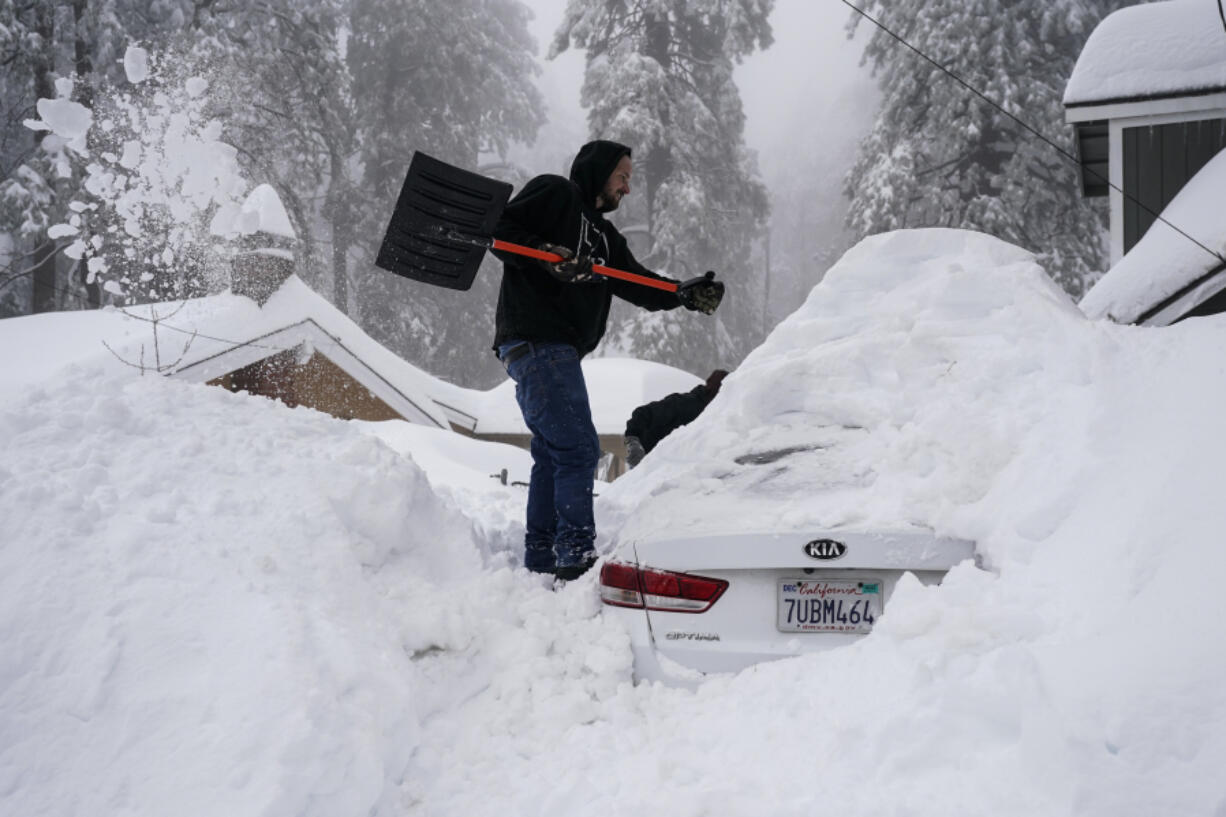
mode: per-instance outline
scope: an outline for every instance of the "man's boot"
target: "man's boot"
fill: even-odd
[[[525,543],[524,567],[531,572],[546,574],[555,574],[556,558],[552,544],[536,543]]]
[[[554,573],[557,578],[564,581],[573,581],[587,572],[595,563],[597,558],[594,551],[587,550],[576,554],[561,553]]]

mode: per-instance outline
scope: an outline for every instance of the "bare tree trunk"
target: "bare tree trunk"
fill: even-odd
[[[348,315],[349,280],[347,260],[349,245],[347,234],[348,226],[343,227],[334,219],[332,248],[334,279],[334,298],[335,306]]]
[[[36,313],[56,310],[58,306],[57,293],[57,255],[55,241],[45,240],[33,252],[32,295],[32,311]],[[35,98],[55,98],[52,76],[54,67],[54,22],[55,8],[48,3],[36,8],[36,30],[42,40],[43,48],[34,60],[32,67]],[[40,144],[46,132],[38,131],[35,140]]]
[[[655,221],[657,193],[662,183],[673,170],[673,161],[670,148],[665,144],[649,148],[643,162],[646,179],[646,194],[648,233],[654,245],[655,235]],[[644,50],[646,55],[658,62],[666,73],[671,66],[669,48],[671,33],[670,25],[666,15],[655,13],[649,13],[645,23],[646,34]],[[666,128],[670,125],[667,108],[662,114],[662,121]]]
[[[85,17],[90,0],[73,0],[73,8],[75,32],[74,43],[74,66],[78,79],[84,80],[92,75],[92,62],[89,55],[89,33],[87,29]],[[89,107],[92,102],[93,88],[85,82],[79,90],[78,101]]]
[[[73,8],[75,28],[74,49],[74,61],[76,74],[80,82],[78,86],[78,101],[88,107],[92,107],[93,95],[93,87],[86,79],[92,76],[92,62],[89,55],[89,35],[85,18],[89,0],[73,0]],[[89,283],[88,272],[86,264],[79,264],[77,268],[81,283],[87,294],[88,305],[92,308],[101,307],[102,293],[101,285],[97,282]]]
[[[771,263],[771,232],[768,224],[765,230],[764,247],[764,272],[762,325],[764,329],[771,325],[771,313],[770,306],[772,270]]]
[[[342,158],[335,149],[331,152],[330,168],[331,176],[328,208],[332,231],[333,287],[334,305],[348,315],[349,282],[348,273],[348,253],[352,220],[351,216],[347,211],[345,198],[337,188],[343,188],[344,170]]]

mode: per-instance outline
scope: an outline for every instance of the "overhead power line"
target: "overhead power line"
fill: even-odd
[[[1203,250],[1220,262],[1226,263],[1226,258],[1183,230],[1096,171],[1084,165],[1072,154],[1037,129],[1003,107],[953,71],[932,58],[871,15],[848,0],[840,0],[848,7],[905,47],[948,76],[964,88],[1013,121],[1025,130],[1054,149],[1062,156],[1134,203],[1148,214]],[[1226,14],[1222,21],[1226,27]],[[1222,0],[1218,0],[1220,12]]]

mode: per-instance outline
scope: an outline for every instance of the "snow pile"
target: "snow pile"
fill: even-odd
[[[1153,309],[1214,269],[1222,266],[1223,261],[1211,253],[1226,257],[1226,227],[1220,215],[1221,192],[1226,184],[1226,152],[1222,152],[1209,161],[1176,196],[1162,213],[1163,221],[1155,221],[1139,242],[1087,292],[1079,305],[1092,318],[1106,317],[1120,323],[1136,323]],[[1201,292],[1189,292],[1190,300],[1178,299],[1178,308],[1169,314],[1165,309],[1151,317],[1167,324],[1214,294],[1226,284],[1215,280]],[[1185,235],[1181,235],[1166,222],[1177,226]]]
[[[507,444],[485,442],[440,429],[399,421],[363,422],[354,421],[354,425],[364,432],[376,437],[392,449],[412,459],[425,470],[435,492],[467,515],[484,540],[505,542],[505,549],[498,552],[503,560],[518,562],[524,529],[524,508],[532,461],[528,450]],[[506,491],[493,487],[504,485],[501,473],[506,470]]]
[[[1214,498],[1226,441],[1215,433],[1226,392],[1218,358],[1226,326],[1212,320],[1155,332],[1090,322],[1034,266],[1028,254],[985,236],[951,231],[920,231],[869,238],[846,256],[800,310],[739,368],[707,412],[604,493],[599,504],[606,532],[624,520],[621,538],[691,532],[714,515],[727,526],[765,509],[788,520],[892,522],[928,517],[946,532],[975,538],[993,566],[991,573],[963,564],[937,589],[904,580],[874,634],[849,648],[759,666],[738,676],[708,680],[695,694],[655,687],[606,689],[533,667],[533,696],[524,691],[523,669],[509,658],[480,693],[457,695],[449,720],[428,724],[410,774],[418,813],[492,815],[593,813],[731,815],[838,813],[1048,815],[1222,814],[1226,793],[1217,771],[1225,759],[1226,599],[1219,591],[1226,553],[1217,543],[1226,513]],[[732,453],[816,440],[826,425],[867,460],[815,453],[821,467],[771,468],[763,486],[736,470]],[[591,580],[566,589],[549,613],[573,624],[576,591],[592,593]],[[575,695],[574,703],[545,705],[542,694]]]
[[[446,587],[480,569],[492,545],[476,537],[469,522],[434,493],[420,468],[357,430],[315,413],[210,387],[177,385],[158,378],[99,378],[96,370],[81,368],[59,386],[33,389],[0,407],[0,436],[7,444],[0,480],[0,634],[7,646],[0,664],[0,789],[7,814],[364,814],[393,798],[417,741],[421,689],[411,655],[448,640]]]
[[[1069,106],[1213,90],[1226,90],[1226,52],[1222,43],[1226,37],[1215,0],[1173,0],[1166,2],[1133,5],[1114,12],[1102,21],[1087,40],[1066,87],[1063,104]]]
[[[686,533],[784,532],[826,528],[893,529],[920,526],[949,530],[954,512],[983,498],[1026,452],[1019,442],[1032,432],[1057,434],[1058,449],[1075,458],[1082,442],[1070,431],[1090,424],[1089,406],[1078,389],[1096,374],[1093,329],[1027,252],[984,235],[953,230],[896,232],[868,239],[844,256],[805,303],[743,362],[699,420],[667,437],[633,478],[616,484],[611,518],[629,518],[619,537],[624,541]]]
[[[1218,432],[1226,390],[1220,359],[1226,323],[1212,318],[1156,330],[1089,321],[1046,281],[1025,252],[977,234],[920,230],[874,237],[850,251],[796,313],[728,379],[706,414],[662,443],[636,471],[601,491],[602,542],[625,520],[624,536],[707,523],[694,507],[728,522],[769,509],[787,524],[925,523],[978,542],[992,569],[959,566],[939,588],[902,580],[875,632],[851,647],[768,664],[687,691],[631,684],[627,636],[600,616],[592,575],[553,594],[514,565],[521,529],[510,521],[523,494],[482,474],[495,463],[433,431],[348,423],[211,388],[83,369],[0,402],[0,624],[7,648],[0,662],[0,810],[7,814],[478,815],[610,813],[644,815],[972,814],[1104,817],[1226,813],[1226,687],[1226,553],[1219,477],[1226,441]],[[738,465],[737,455],[813,445],[763,465]]]

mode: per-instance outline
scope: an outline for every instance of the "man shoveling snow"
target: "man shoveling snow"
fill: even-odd
[[[528,496],[524,564],[530,570],[571,580],[585,573],[596,560],[592,491],[600,447],[579,362],[594,349],[604,334],[613,294],[647,310],[669,310],[681,306],[711,315],[723,296],[723,286],[710,275],[677,285],[675,293],[593,274],[593,264],[608,264],[658,281],[670,281],[642,266],[632,254],[623,235],[605,218],[629,192],[632,171],[631,148],[609,141],[595,141],[582,146],[572,165],[569,180],[553,174],[532,178],[506,208],[495,231],[501,239],[561,256],[561,261],[549,262],[501,253],[504,269],[497,310],[494,348],[516,385],[516,398],[531,434],[533,465]]]

